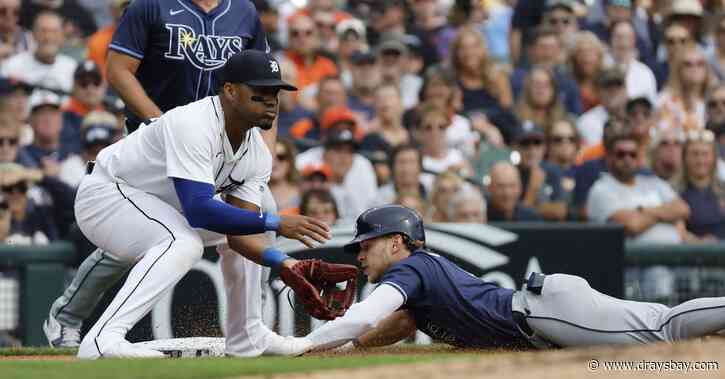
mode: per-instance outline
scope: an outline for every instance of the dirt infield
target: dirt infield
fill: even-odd
[[[480,353],[458,360],[421,364],[416,364],[329,371],[305,374],[265,376],[263,378],[294,379],[366,379],[370,378],[383,379],[400,379],[404,378],[427,379],[510,378],[537,379],[585,378],[596,377],[632,378],[673,377],[702,377],[725,378],[725,339],[713,338],[706,341],[695,341],[672,345],[663,344],[629,347],[605,347],[581,349],[567,349],[551,351],[517,352],[496,352]],[[407,353],[402,348],[399,353]],[[695,361],[699,367],[694,368]],[[691,369],[684,368],[689,364]]]

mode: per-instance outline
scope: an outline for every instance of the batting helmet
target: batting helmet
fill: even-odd
[[[407,243],[416,241],[425,242],[425,236],[423,222],[420,216],[415,210],[399,205],[386,205],[379,207],[371,208],[362,213],[358,218],[356,222],[356,231],[354,239],[348,243],[343,247],[345,252],[358,254],[360,247],[360,242],[382,236],[392,234],[402,234],[405,238]]]

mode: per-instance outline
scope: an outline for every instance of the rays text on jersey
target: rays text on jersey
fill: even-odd
[[[213,35],[197,34],[191,26],[180,24],[167,24],[164,24],[170,33],[168,50],[164,55],[166,58],[178,60],[186,60],[192,64],[196,68],[207,71],[215,70],[223,65],[230,56],[241,51],[244,47],[245,42],[242,37],[236,36],[219,36]]]

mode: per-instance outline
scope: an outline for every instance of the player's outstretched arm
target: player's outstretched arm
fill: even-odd
[[[251,235],[227,235],[227,240],[230,248],[258,264],[264,264],[263,254],[271,245],[271,241],[263,234],[255,234]],[[233,196],[227,196],[226,202],[235,207],[257,213],[260,212],[260,208],[254,204],[250,202],[242,200]],[[289,262],[285,261],[284,264],[288,266],[298,262],[293,258],[289,258]]]
[[[246,235],[257,234],[269,231],[274,231],[286,237],[297,239],[309,246],[313,246],[313,241],[323,243],[330,238],[329,227],[323,222],[304,216],[286,216],[281,218],[273,214],[255,212],[240,208],[218,200],[214,199],[214,188],[212,184],[198,181],[173,177],[173,183],[183,211],[184,215],[192,227],[205,229],[227,235]]]
[[[407,310],[399,310],[380,321],[376,327],[363,334],[354,341],[354,347],[367,348],[391,345],[412,336],[417,329],[415,320]]]
[[[403,305],[405,300],[400,292],[389,284],[383,283],[372,292],[365,300],[352,305],[345,315],[329,322],[314,331],[306,337],[313,343],[313,350],[318,351],[332,349],[357,339],[369,332],[378,326],[382,320],[391,315]],[[395,333],[390,330],[383,329],[390,337]],[[388,327],[395,326],[391,323]]]

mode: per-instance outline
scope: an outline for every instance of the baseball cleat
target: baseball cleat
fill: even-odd
[[[312,342],[305,338],[300,338],[288,336],[284,337],[280,336],[273,332],[270,337],[271,341],[266,350],[261,354],[265,356],[299,356],[311,350],[312,346]]]
[[[79,351],[77,356],[79,359],[90,360],[101,358],[132,359],[166,358],[165,354],[159,351],[142,347],[136,346],[125,340],[122,340],[104,349],[103,354],[98,354],[98,351],[93,349],[85,349],[82,347]]]
[[[43,324],[43,330],[50,346],[54,348],[63,347],[68,347],[72,348],[79,347],[80,343],[80,329],[64,326],[50,313],[48,317]]]

